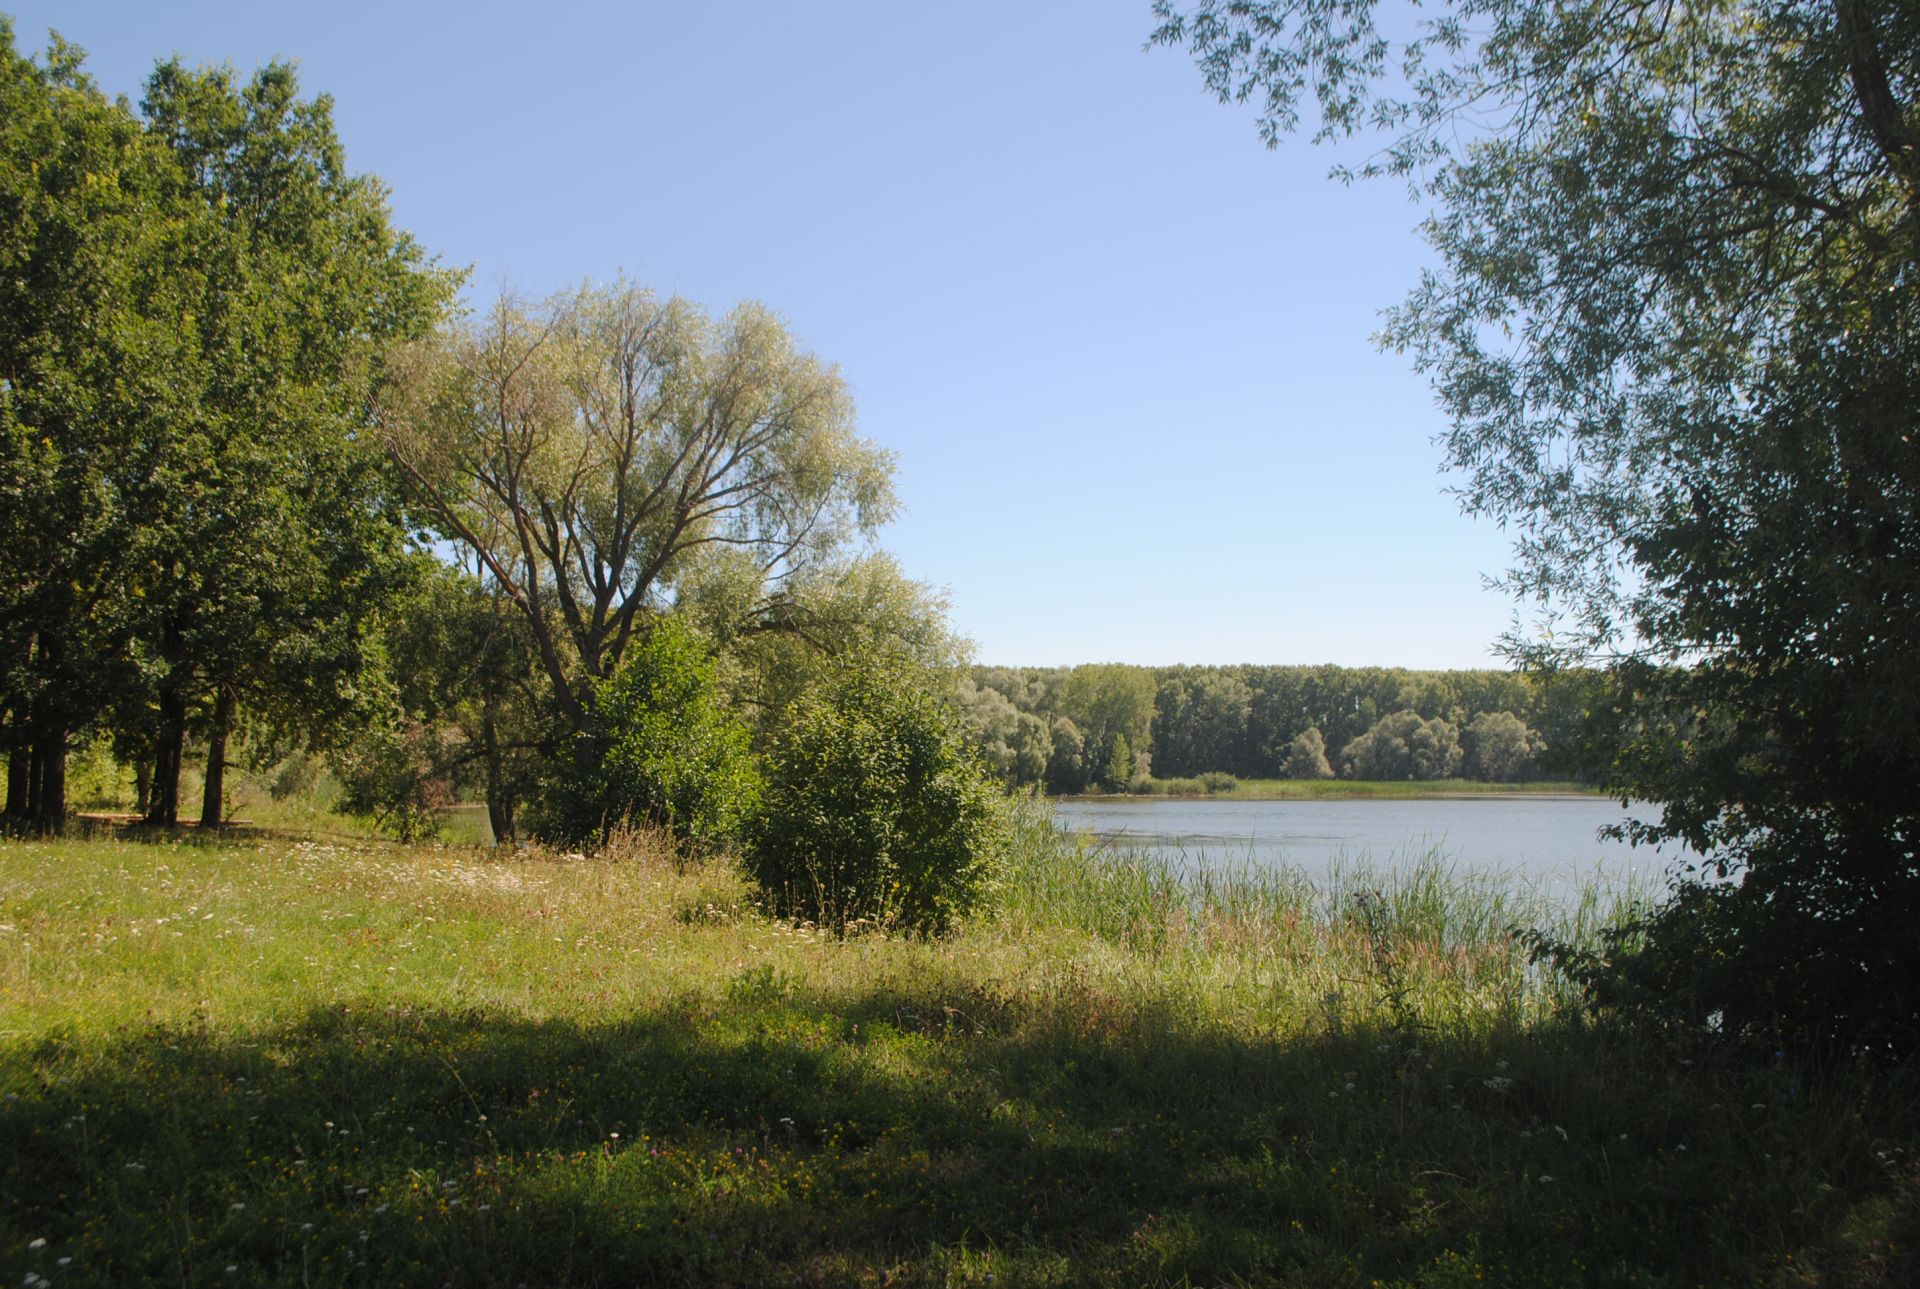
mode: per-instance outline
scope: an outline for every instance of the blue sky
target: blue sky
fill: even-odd
[[[1141,49],[1152,22],[1146,0],[1058,0],[937,7],[893,2],[493,4],[130,3],[0,0],[24,49],[39,51],[51,26],[83,47],[102,87],[134,96],[156,57],[251,67],[278,56],[299,62],[305,91],[330,93],[351,166],[387,181],[398,222],[490,296],[503,282],[532,295],[621,273],[720,310],[743,298],[763,300],[852,384],[865,433],[895,452],[905,513],[882,538],[911,575],[948,589],[954,620],[991,664],[1239,662],[1486,666],[1512,606],[1481,582],[1507,562],[1503,534],[1457,513],[1432,440],[1444,422],[1406,360],[1371,347],[1380,309],[1399,301],[1427,256],[1403,189],[1390,183],[1346,188],[1325,179],[1333,155],[1300,142],[1266,152],[1247,113],[1217,105],[1179,51]]]

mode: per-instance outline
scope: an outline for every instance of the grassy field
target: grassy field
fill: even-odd
[[[1033,824],[993,915],[938,943],[871,936],[840,942],[758,917],[730,869],[684,870],[642,844],[590,861],[300,836],[0,843],[0,1276],[5,1285],[570,1285],[699,1284],[1906,1285],[1916,1277],[1916,1082],[1902,1072],[1806,1071],[1568,1023],[1504,928],[1546,918],[1577,935],[1606,914],[1597,902],[1557,910],[1434,861],[1399,875],[1354,871],[1322,891],[1283,875],[1221,874],[1184,887],[1151,862],[1066,849]]]
[[[1548,781],[1517,783],[1498,783],[1461,779],[1414,781],[1385,781],[1278,779],[1237,779],[1225,790],[1209,790],[1203,778],[1148,780],[1143,795],[1214,796],[1230,799],[1320,800],[1341,799],[1424,799],[1469,796],[1598,795],[1593,787],[1570,781]]]

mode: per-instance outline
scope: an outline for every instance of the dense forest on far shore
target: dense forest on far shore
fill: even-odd
[[[1007,783],[1059,793],[1130,790],[1169,780],[1239,778],[1430,780],[1466,777],[1494,782],[1576,777],[1555,758],[1553,749],[1573,747],[1591,710],[1591,677],[1578,671],[1539,675],[1503,670],[1422,671],[1371,667],[1246,665],[1149,667],[1102,663],[1068,668],[975,667],[960,688],[966,725],[990,766]]]

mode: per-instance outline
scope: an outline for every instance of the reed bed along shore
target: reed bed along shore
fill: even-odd
[[[1579,1019],[1560,983],[1528,961],[1516,925],[1588,937],[1621,912],[1607,891],[1570,901],[1435,855],[1380,869],[1354,864],[1318,885],[1288,872],[1178,863],[1067,840],[1032,816],[991,909],[946,940],[832,936],[763,918],[729,865],[686,866],[643,837],[593,859],[294,835],[0,843],[0,1271],[8,1284],[1330,1284],[1907,1284],[1916,1274],[1915,1083],[1902,1069],[1805,1069]]]

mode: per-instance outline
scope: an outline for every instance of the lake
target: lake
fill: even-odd
[[[1153,849],[1186,864],[1248,863],[1301,868],[1311,877],[1322,877],[1337,860],[1397,866],[1435,849],[1465,868],[1515,873],[1550,883],[1580,883],[1598,877],[1612,881],[1659,881],[1678,851],[1657,852],[1599,838],[1596,831],[1629,815],[1616,801],[1588,796],[1515,796],[1408,800],[1235,800],[1231,798],[1075,798],[1054,802],[1057,825],[1112,844]],[[1636,806],[1631,813],[1642,819],[1656,818],[1650,807]]]

